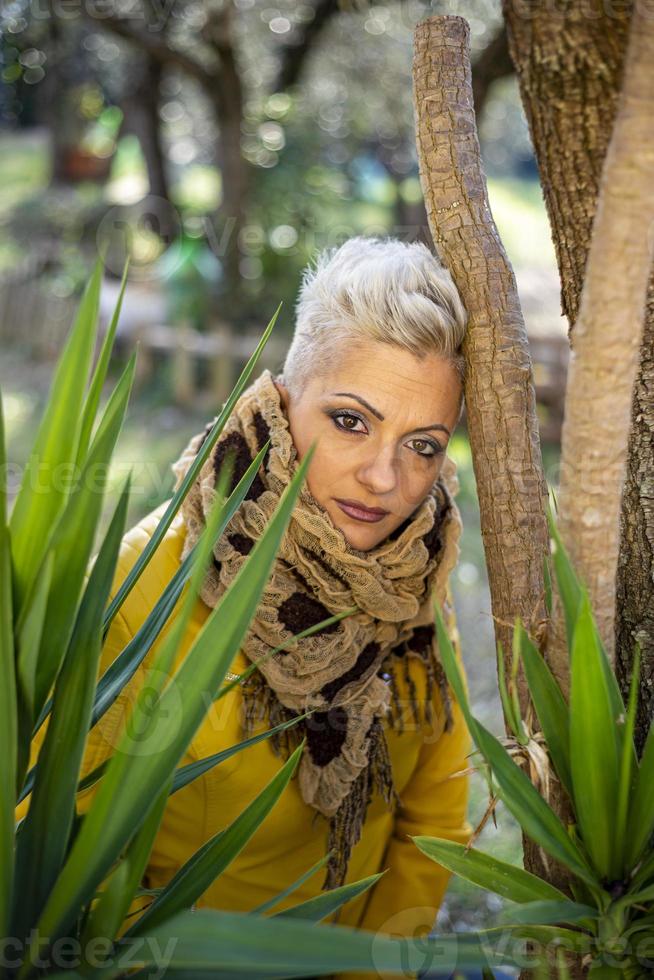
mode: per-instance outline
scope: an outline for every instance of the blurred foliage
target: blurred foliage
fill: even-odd
[[[411,69],[414,26],[423,18],[438,13],[463,14],[470,24],[473,60],[496,34],[501,22],[499,6],[491,0],[374,3],[346,1],[316,34],[296,83],[279,90],[287,65],[298,55],[305,29],[316,15],[313,4],[283,0],[267,6],[253,0],[235,0],[232,32],[243,93],[241,154],[250,176],[245,228],[238,243],[241,282],[238,317],[249,322],[280,299],[291,308],[302,269],[319,248],[338,244],[355,234],[389,234],[408,239],[418,238],[424,223],[414,137]],[[92,247],[103,242],[103,217],[111,208],[135,206],[149,191],[144,157],[133,133],[123,131],[122,105],[143,79],[143,59],[136,49],[89,16],[52,17],[45,7],[37,17],[27,0],[11,0],[0,13],[3,94],[0,104],[0,120],[17,127],[39,121],[59,130],[58,139],[112,163],[107,181],[79,180],[72,191],[47,183],[47,162],[31,148],[27,169],[19,163],[12,182],[10,157],[28,155],[8,143],[1,163],[0,208],[7,238],[28,249],[38,240],[61,241],[77,249],[88,270]],[[215,218],[222,197],[219,132],[206,92],[180,69],[171,66],[162,76],[159,95],[159,121],[172,202],[179,227],[220,257],[222,245]],[[539,258],[539,240],[520,236],[514,205],[541,207],[527,131],[514,79],[502,79],[493,85],[479,125],[485,169],[490,177],[515,182],[508,199],[498,192],[492,203],[508,242],[525,261]],[[206,41],[209,7],[194,0],[181,0],[160,10],[149,28],[157,40],[201,60],[212,55]],[[170,241],[144,248],[142,263],[157,263]],[[198,284],[200,309],[218,305],[210,286]],[[67,276],[79,289],[81,276]],[[12,253],[2,253],[0,262],[11,261]]]

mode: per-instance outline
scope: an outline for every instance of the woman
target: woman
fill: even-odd
[[[267,438],[272,441],[258,477],[219,541],[180,651],[180,660],[246,559],[310,443],[318,441],[310,469],[246,640],[230,669],[234,678],[272,646],[354,604],[361,610],[267,660],[248,682],[211,706],[183,762],[206,757],[310,707],[317,709],[310,721],[289,730],[289,744],[265,740],[232,757],[170,798],[149,862],[146,884],[153,889],[165,884],[199,846],[230,823],[268,782],[303,735],[307,740],[297,776],[240,855],[208,890],[198,905],[251,911],[287,887],[331,849],[326,878],[315,874],[278,906],[279,910],[317,895],[320,890],[388,869],[375,887],[341,909],[339,923],[396,934],[418,935],[431,929],[449,875],[417,850],[408,835],[426,834],[467,842],[467,778],[461,775],[471,745],[459,709],[447,689],[434,635],[433,601],[441,603],[456,641],[447,577],[457,559],[460,518],[452,498],[456,488],[455,466],[445,453],[462,407],[462,357],[465,313],[450,275],[424,245],[357,237],[320,256],[314,268],[306,269],[298,301],[295,334],[280,377],[264,371],[242,396],[164,540],[111,625],[103,653],[103,671],[131,639],[203,529],[220,464],[230,450],[235,451],[235,483]],[[107,756],[118,737],[128,707],[158,646],[127,691],[92,733],[83,766],[86,773]],[[125,535],[114,587],[114,593],[157,526],[165,504]],[[178,487],[210,428],[192,440],[174,467]],[[143,744],[138,751],[156,751],[156,744]]]

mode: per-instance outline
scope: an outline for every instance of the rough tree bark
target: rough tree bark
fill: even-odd
[[[431,232],[437,252],[452,274],[470,318],[464,348],[467,364],[465,400],[496,636],[509,660],[513,622],[518,615],[542,646],[546,612],[542,571],[549,544],[544,509],[548,490],[542,468],[530,354],[514,276],[490,211],[475,122],[469,55],[469,29],[465,19],[440,15],[421,22],[416,28],[414,50],[414,99],[421,180]],[[524,838],[525,864],[530,870],[545,873],[537,848]],[[529,702],[524,677],[520,677],[519,697],[525,713]]]
[[[516,5],[505,0],[504,11],[512,59],[515,65],[539,169],[561,275],[563,312],[568,318],[574,344],[574,323],[577,317],[601,174],[615,116],[627,44],[631,4],[598,7],[594,17],[587,17],[573,0],[558,3],[554,12],[549,4],[532,4],[529,17],[522,17]],[[627,692],[631,674],[634,639],[638,639],[643,655],[636,738],[641,749],[654,713],[654,336],[654,275],[650,275],[647,307],[638,375],[631,412],[631,426],[621,517],[621,540],[616,583],[616,668],[623,692]]]
[[[615,634],[616,668],[621,687],[626,698],[632,674],[634,642],[638,640],[641,650],[641,673],[635,736],[638,752],[642,753],[649,728],[654,720],[654,280],[651,276],[648,286],[647,307],[638,373],[631,412],[631,428],[627,453],[627,464],[621,514],[621,538],[616,581],[616,630]]]
[[[575,323],[566,394],[562,442],[559,512],[560,531],[577,569],[587,585],[598,624],[608,653],[614,652],[615,578],[618,557],[620,508],[630,424],[630,412],[642,338],[646,290],[652,263],[649,235],[654,221],[654,142],[651,128],[654,110],[654,23],[638,7],[634,9],[619,106],[603,169],[578,316]]]
[[[629,13],[603,14],[598,4],[597,16],[589,17],[585,7],[574,0],[561,0],[555,4],[535,2],[528,5],[528,17],[524,13],[526,5],[504,0],[504,14],[508,31],[509,49],[515,67],[540,173],[541,183],[553,233],[553,241],[560,271],[563,311],[572,325],[577,315],[603,163],[614,122],[629,24]]]
[[[537,626],[546,619],[543,590],[543,559],[548,546],[545,512],[547,489],[542,469],[531,361],[514,275],[491,214],[481,162],[471,89],[468,24],[460,17],[440,16],[422,21],[415,30],[414,93],[421,181],[432,235],[437,251],[455,280],[469,317],[465,348],[467,371],[465,398],[497,637],[508,653],[514,617]]]

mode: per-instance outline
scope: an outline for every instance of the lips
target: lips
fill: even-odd
[[[335,498],[336,502],[342,511],[348,516],[360,521],[368,523],[374,523],[383,519],[389,512],[380,508],[368,508],[361,504],[355,501]]]

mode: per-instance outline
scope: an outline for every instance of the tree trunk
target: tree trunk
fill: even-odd
[[[237,314],[240,303],[240,233],[245,223],[251,166],[242,155],[241,146],[244,94],[233,42],[233,5],[230,0],[222,8],[210,13],[203,35],[219,58],[219,83],[206,91],[213,104],[219,127],[218,163],[222,182],[222,201],[218,212],[215,229],[219,256],[223,264],[224,278],[221,315],[228,318]]]
[[[464,348],[467,364],[466,405],[497,638],[508,653],[515,616],[536,627],[544,622],[543,562],[548,546],[545,512],[547,490],[542,468],[529,349],[514,276],[491,214],[481,163],[471,91],[468,24],[460,17],[432,17],[418,24],[415,34],[414,89],[421,180],[432,235],[439,255],[452,274],[470,318]]]
[[[511,0],[504,0],[504,14],[508,29],[509,49],[516,69],[523,103],[538,164],[546,207],[550,219],[562,286],[562,309],[572,326],[577,317],[602,168],[614,121],[628,34],[629,12],[617,11],[589,16],[586,9],[574,0],[558,0],[557,5],[542,2],[529,5],[529,16]]]
[[[159,117],[159,90],[164,67],[150,56],[144,55],[139,79],[122,101],[121,106],[124,115],[122,133],[132,133],[138,138],[147,168],[150,194],[169,202],[169,188],[162,145]]]
[[[654,23],[636,8],[633,14],[620,103],[604,165],[600,191],[586,267],[579,312],[575,325],[567,384],[562,442],[559,520],[561,534],[582,580],[587,584],[599,629],[609,655],[614,652],[615,578],[618,557],[620,505],[625,471],[631,407],[642,339],[646,290],[653,260],[648,239],[654,219],[654,144],[651,127],[654,114]]]
[[[65,185],[71,182],[68,170],[68,152],[82,134],[82,125],[70,98],[71,82],[69,76],[70,66],[66,57],[66,44],[65,31],[71,29],[64,21],[63,25],[53,14],[48,3],[49,16],[46,27],[47,40],[44,45],[47,55],[47,70],[43,83],[43,91],[39,92],[42,106],[41,114],[43,122],[48,125],[51,149],[50,153],[51,163],[50,181],[54,185]]]
[[[549,547],[544,507],[548,492],[542,469],[531,361],[514,275],[490,212],[475,123],[469,56],[469,27],[461,17],[431,17],[416,26],[414,53],[414,99],[421,180],[431,232],[439,255],[452,274],[470,318],[464,348],[467,365],[465,401],[496,634],[509,661],[513,622],[519,616],[542,646],[546,616],[542,567]],[[541,875],[544,871],[538,851],[525,837],[525,865]],[[528,695],[523,676],[519,676],[522,711],[527,711]]]
[[[616,582],[616,671],[626,700],[632,672],[634,642],[638,640],[641,650],[641,677],[635,731],[635,738],[639,756],[643,750],[648,731],[654,719],[654,279],[650,276],[643,341],[640,354],[640,362],[631,414],[631,430],[627,452],[628,458],[621,512],[621,539]]]
[[[514,4],[505,0],[504,11],[512,59],[515,65],[538,164],[561,275],[563,312],[568,316],[571,330],[577,317],[599,187],[599,180],[615,117],[627,44],[630,7],[599,8],[595,17],[585,17],[573,0],[558,3],[554,12],[548,4],[533,5],[528,18],[519,16]],[[641,749],[653,714],[654,696],[654,485],[652,370],[654,359],[654,278],[650,276],[648,292],[649,298],[633,404],[626,477],[622,500],[620,549],[616,582],[616,671],[625,697],[629,686],[635,638],[641,645],[643,669],[635,741]],[[577,178],[572,187],[565,163],[574,163]]]

